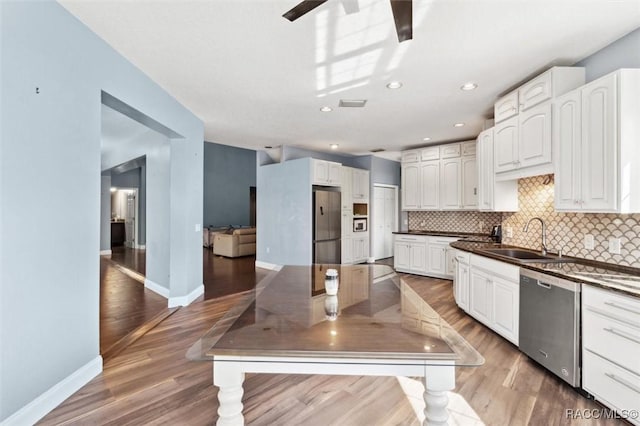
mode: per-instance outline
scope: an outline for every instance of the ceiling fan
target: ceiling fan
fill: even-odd
[[[412,0],[389,0],[391,5],[392,11],[394,18],[398,40],[401,42],[412,39]],[[329,0],[304,0],[282,15],[282,16],[292,22],[321,5]],[[359,10],[357,0],[342,0],[343,6],[347,14],[354,13]]]

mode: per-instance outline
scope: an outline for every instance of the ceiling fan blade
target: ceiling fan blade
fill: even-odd
[[[392,10],[399,42],[401,42],[412,39],[412,0],[390,0]]]
[[[328,0],[304,0],[298,4],[287,12],[282,16],[292,22],[307,13],[326,2]]]

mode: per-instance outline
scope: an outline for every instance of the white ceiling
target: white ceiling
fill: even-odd
[[[571,65],[640,26],[640,0],[414,0],[414,40],[398,44],[388,0],[359,0],[360,12],[346,16],[340,0],[331,0],[293,23],[280,16],[299,0],[202,0],[198,1],[80,0],[60,0],[61,4],[205,122],[205,140],[260,150],[266,145],[291,145],[328,152],[330,142],[339,144],[338,153],[363,154],[380,147],[392,152],[424,144],[423,137],[432,137],[431,143],[476,138],[485,118],[491,117],[493,101],[512,87],[552,65]],[[365,109],[337,108],[339,99],[368,99]],[[462,92],[459,87],[470,80],[480,85],[474,92]],[[391,80],[403,81],[403,88],[391,91],[384,86]],[[324,104],[334,108],[329,114],[318,111]],[[453,128],[455,122],[467,123],[463,128]]]

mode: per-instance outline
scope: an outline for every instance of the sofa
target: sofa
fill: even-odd
[[[256,228],[240,228],[231,230],[226,233],[217,233],[214,235],[213,246],[213,253],[219,255],[232,258],[237,257],[251,255],[255,255],[256,251]]]

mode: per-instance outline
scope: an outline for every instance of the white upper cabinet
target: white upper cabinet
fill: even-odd
[[[495,173],[499,173],[516,169],[518,165],[518,117],[516,116],[500,123],[495,126],[494,135],[494,167]]]
[[[459,158],[442,160],[440,167],[440,171],[441,175],[440,179],[441,183],[441,189],[440,204],[441,208],[445,210],[456,210],[462,208],[461,195],[461,162]]]
[[[333,186],[340,186],[342,176],[341,165],[342,164],[323,160],[312,159],[312,183],[316,185]]]
[[[518,113],[519,108],[518,103],[518,92],[514,91],[504,96],[497,101],[494,105],[494,117],[495,123],[498,123],[514,116]]]
[[[360,200],[365,201],[369,199],[369,171],[367,170],[358,169],[354,168],[352,171],[352,196],[354,200]]]
[[[498,180],[509,180],[553,172],[552,153],[552,109],[551,102],[555,97],[581,86],[585,80],[585,69],[580,67],[553,67],[497,101],[494,106],[495,119],[496,123],[494,135],[494,165]],[[514,101],[517,106],[514,111]]]
[[[519,142],[518,146],[519,160],[518,167],[522,168],[545,164],[551,164],[552,159],[551,118],[551,113],[552,107],[550,101],[534,107],[521,113],[519,117]]]
[[[634,213],[640,212],[640,145],[640,120],[640,70],[623,69],[596,80],[554,101],[554,151],[557,155],[556,165],[555,208],[561,211]]]
[[[401,169],[401,182],[402,186],[401,190],[402,194],[402,210],[419,210],[421,207],[421,200],[420,196],[422,189],[420,166],[420,162],[414,163],[402,164]]]
[[[406,151],[402,152],[401,158],[402,164],[406,163],[419,162],[421,158],[420,157],[420,151],[418,150],[413,150],[411,151]]]
[[[518,191],[517,180],[495,182],[494,161],[494,129],[490,128],[480,133],[477,142],[477,198],[478,211],[518,211]]]
[[[431,161],[422,162],[420,166],[420,184],[421,188],[420,195],[420,209],[437,210],[439,207],[440,181],[440,160],[433,160]]]
[[[478,206],[478,183],[477,162],[475,154],[474,156],[463,157],[461,160],[461,207],[464,209],[476,209]]]
[[[449,210],[472,209],[477,208],[477,174],[475,161],[476,155],[476,141],[463,142],[423,148],[418,150],[407,151],[402,153],[402,210]],[[414,161],[418,152],[421,162]]]
[[[341,169],[341,210],[352,210],[352,168],[344,166]]]

